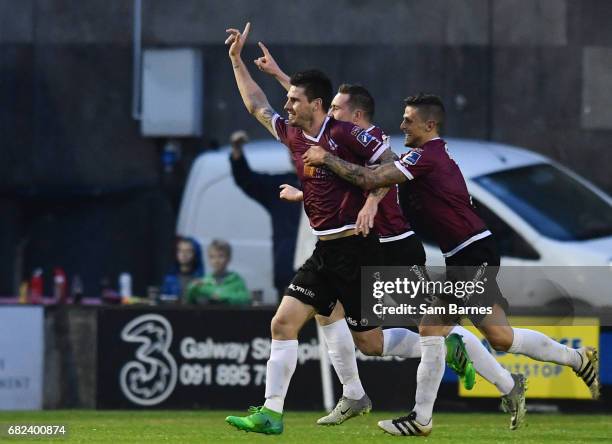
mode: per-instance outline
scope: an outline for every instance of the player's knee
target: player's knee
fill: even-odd
[[[373,341],[371,337],[363,338],[358,336],[354,336],[354,340],[357,347],[364,355],[371,356],[381,356],[383,349],[383,344],[377,341]]]
[[[289,318],[289,317],[277,313],[272,319],[271,324],[271,334],[273,339],[281,340],[285,340],[294,339],[297,337],[297,331],[295,327]]]
[[[316,314],[315,317],[316,321],[319,325],[324,326],[330,325],[335,322],[336,322],[336,320],[331,318],[332,317],[328,317]]]
[[[508,351],[512,345],[513,339],[511,335],[500,333],[493,334],[487,335],[487,339],[493,349],[497,351],[504,352]]]

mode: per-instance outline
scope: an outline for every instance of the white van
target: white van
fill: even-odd
[[[205,252],[212,239],[219,238],[228,241],[232,247],[232,257],[229,269],[238,273],[245,279],[247,286],[251,291],[262,292],[263,302],[273,304],[277,302],[277,293],[273,281],[272,225],[270,215],[261,205],[245,194],[234,182],[229,159],[231,148],[227,146],[217,151],[202,154],[194,162],[187,181],[178,217],[177,231],[179,235],[195,237],[200,242]],[[251,141],[243,149],[252,170],[269,173],[285,173],[293,171],[287,149],[275,140]],[[207,270],[211,269],[204,254]]]
[[[592,282],[589,276],[578,273],[554,278],[562,280],[561,293],[570,294],[571,298],[595,306],[612,305],[612,237],[612,199],[605,193],[570,170],[543,156],[520,148],[490,142],[447,138],[449,151],[462,170],[470,192],[501,244],[502,266],[589,266],[591,271],[604,269],[607,273],[596,273],[600,282]],[[178,234],[196,237],[205,248],[212,238],[224,238],[233,245],[233,258],[230,267],[245,278],[250,289],[263,291],[263,302],[277,303],[272,280],[272,238],[270,217],[267,212],[238,188],[233,181],[229,160],[230,147],[225,147],[219,151],[202,154],[195,162],[189,176],[182,202],[177,227]],[[247,143],[245,154],[252,168],[257,171],[272,173],[284,173],[292,170],[286,148],[274,139]],[[301,263],[312,251],[315,238],[309,233],[307,224],[302,224],[301,238],[296,247],[296,263]],[[424,238],[428,265],[443,265],[442,255],[429,239]],[[542,298],[533,299],[534,289],[522,288],[520,306],[543,304]],[[499,283],[503,291],[517,292],[512,279],[504,279],[503,268]],[[403,135],[396,135],[391,140],[403,140]],[[396,142],[395,150],[402,149]],[[585,286],[585,278],[591,283]]]

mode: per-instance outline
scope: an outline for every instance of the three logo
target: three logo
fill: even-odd
[[[135,360],[128,361],[120,370],[120,386],[123,393],[133,403],[144,406],[151,406],[161,403],[170,396],[176,386],[178,375],[177,365],[174,358],[169,352],[173,334],[172,327],[166,318],[157,314],[145,314],[134,319],[123,328],[121,335],[122,341],[142,344],[136,349]]]

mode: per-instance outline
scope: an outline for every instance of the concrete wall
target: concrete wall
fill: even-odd
[[[67,408],[95,408],[96,402],[97,362],[98,357],[97,348],[97,311],[95,307],[79,308],[78,307],[50,307],[45,310],[45,348],[44,371],[44,409]]]
[[[335,83],[360,82],[370,89],[377,100],[376,123],[392,133],[398,130],[404,96],[421,90],[441,94],[449,110],[447,133],[452,136],[490,139],[528,147],[561,161],[612,193],[612,176],[609,171],[612,158],[612,60],[611,0],[336,0],[299,0],[288,2],[265,0],[143,0],[143,47],[197,46],[204,53],[204,137],[184,141],[192,156],[216,143],[225,143],[232,131],[243,127],[255,138],[270,137],[244,110],[223,43],[227,26],[242,27],[248,19],[253,25],[250,41],[243,54],[247,61],[260,55],[255,42],[264,40],[287,72],[316,66],[329,73]],[[46,193],[92,195],[143,187],[160,187],[164,180],[159,167],[160,140],[140,137],[139,123],[131,118],[132,82],[132,0],[0,0],[0,198],[0,212],[11,217],[3,218],[0,250],[9,253],[1,259],[0,295],[12,288],[13,252],[29,237],[22,227],[32,218],[31,199]],[[252,70],[276,110],[282,109],[284,93],[272,79]],[[44,254],[26,250],[27,264]],[[55,245],[74,239],[55,239]],[[174,188],[180,193],[180,177]]]
[[[145,46],[199,46],[205,54],[205,134],[201,146],[214,139],[224,143],[232,130],[243,126],[259,137],[266,136],[243,110],[222,43],[227,25],[241,27],[247,19],[252,21],[251,45],[245,49],[245,59],[257,57],[256,40],[264,40],[288,71],[316,65],[329,73],[335,82],[348,81],[361,82],[373,91],[378,103],[377,122],[391,132],[397,129],[403,96],[422,89],[442,94],[450,110],[448,132],[454,136],[481,137],[527,146],[566,162],[608,190],[612,190],[612,178],[601,161],[599,167],[588,164],[592,154],[609,161],[612,136],[612,94],[600,94],[611,89],[610,64],[612,2],[604,0],[387,0],[383,2],[360,0],[278,2],[270,0],[184,1],[148,0],[143,1],[143,40]],[[13,185],[45,184],[99,186],[128,186],[134,183],[151,183],[157,180],[155,141],[140,138],[138,124],[130,118],[131,74],[132,2],[123,0],[106,1],[50,0],[0,0],[0,98],[3,104],[0,119],[3,147],[2,177]],[[275,107],[282,108],[282,91],[257,73],[255,78],[262,83]],[[571,156],[578,146],[587,156]]]

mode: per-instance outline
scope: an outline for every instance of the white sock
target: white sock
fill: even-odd
[[[533,330],[517,328],[513,328],[514,337],[512,345],[508,351],[509,353],[521,354],[539,361],[550,362],[571,367],[575,370],[579,370],[582,360],[577,351],[562,344],[537,331]]]
[[[451,334],[454,333],[458,334],[462,337],[471,360],[472,360],[476,371],[485,379],[496,386],[503,396],[508,394],[514,386],[514,381],[509,371],[504,368],[481,342],[478,337],[463,327],[456,326],[451,330]]]
[[[383,330],[383,351],[382,356],[396,356],[404,358],[421,358],[421,348],[419,340],[419,334],[405,328],[391,328]]]
[[[267,363],[266,383],[265,396],[266,400],[264,406],[269,409],[279,413],[283,412],[284,401],[289,385],[292,376],[295,370],[297,362],[298,340],[278,340],[272,339],[270,357]]]
[[[446,354],[445,339],[443,336],[426,336],[420,338],[422,354],[420,363],[417,372],[417,385],[415,399],[415,404],[416,420],[423,425],[428,424],[432,417],[433,407],[445,368],[445,358]]]
[[[364,390],[359,377],[356,359],[355,346],[352,336],[345,320],[342,319],[326,326],[321,326],[328,349],[329,358],[343,387],[343,396],[356,400],[361,399],[365,394]]]

